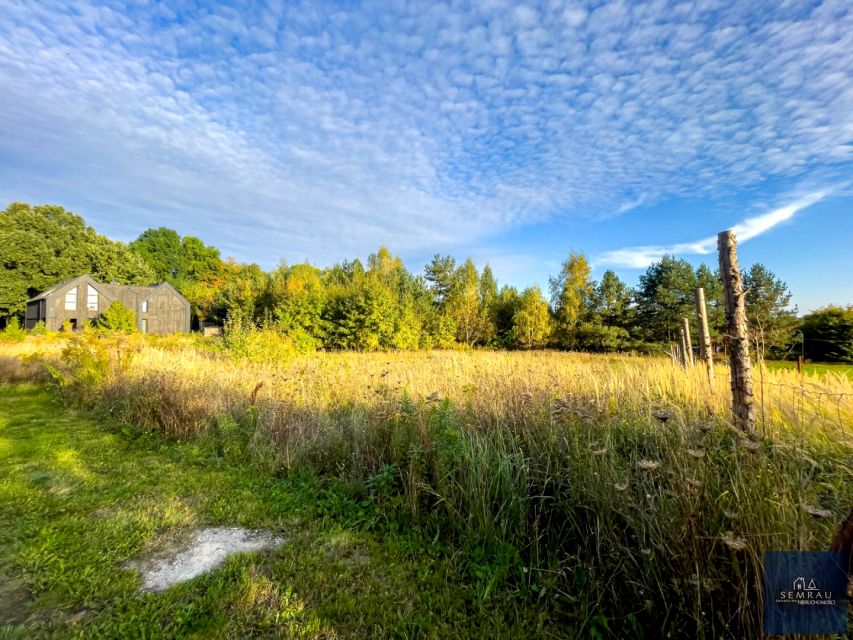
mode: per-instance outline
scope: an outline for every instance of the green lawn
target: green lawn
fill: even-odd
[[[348,498],[340,488],[313,480],[277,479],[227,461],[202,443],[171,443],[62,406],[48,388],[0,385],[0,638],[77,637],[93,638],[396,637],[523,637],[573,635],[549,622],[542,608],[506,591],[482,601],[446,551],[374,522],[369,508]],[[213,572],[159,594],[139,593],[137,574],[124,566],[129,559],[158,550],[203,524],[267,528],[283,535],[289,542],[276,551],[233,556]]]
[[[849,364],[833,363],[807,363],[803,365],[803,372],[806,374],[817,374],[836,373],[842,375],[846,375],[848,378],[853,379],[853,365]],[[771,370],[796,370],[796,362],[788,361],[765,361],[767,368]]]

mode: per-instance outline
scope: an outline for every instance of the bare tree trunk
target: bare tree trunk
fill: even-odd
[[[719,265],[725,291],[725,296],[727,327],[727,338],[729,346],[733,408],[734,425],[745,431],[754,431],[756,424],[751,366],[749,351],[749,342],[742,276],[738,264],[735,233],[729,230],[718,234]]]
[[[692,342],[688,318],[684,317],[682,320],[682,335],[684,343],[685,353],[685,365],[693,367],[694,363],[692,347]]]
[[[713,393],[714,389],[714,372],[713,355],[710,338],[704,292],[703,288],[700,287],[695,290],[695,301],[697,320],[698,339],[700,348],[700,358],[704,363],[706,368],[710,386]]]

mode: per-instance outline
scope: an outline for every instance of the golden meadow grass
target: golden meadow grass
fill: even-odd
[[[795,372],[755,370],[759,432],[750,439],[730,428],[727,368],[718,364],[713,393],[700,366],[686,372],[665,359],[548,352],[323,353],[266,364],[237,359],[198,340],[82,339],[61,359],[65,341],[37,338],[0,347],[7,377],[21,376],[18,359],[51,361],[69,399],[109,411],[127,423],[176,438],[205,437],[227,452],[245,457],[265,473],[311,473],[345,482],[356,501],[369,501],[386,525],[415,527],[467,558],[481,598],[505,584],[549,599],[556,611],[581,621],[602,615],[632,625],[714,637],[756,635],[760,630],[762,553],[767,550],[826,550],[836,527],[853,505],[853,385],[848,378],[832,374],[802,377]]]

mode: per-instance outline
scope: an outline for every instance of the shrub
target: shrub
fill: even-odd
[[[592,323],[582,323],[578,329],[577,334],[577,339],[580,347],[585,350],[600,352],[608,352],[625,351],[631,346],[631,340],[628,331],[620,327],[608,326]]]
[[[101,333],[118,333],[129,334],[137,331],[137,322],[136,313],[118,301],[114,301],[106,311],[95,321],[95,325]]]
[[[244,320],[239,313],[233,313],[228,316],[225,323],[223,337],[223,343],[233,356],[260,364],[274,365],[286,363],[298,355],[313,351],[314,344],[308,335],[303,332],[297,332],[297,340],[272,329],[259,329],[252,323]]]
[[[43,336],[47,334],[47,330],[46,325],[44,321],[38,320],[30,331],[32,335],[37,336]]]
[[[830,306],[814,311],[805,317],[801,326],[806,357],[813,360],[823,362],[853,362],[853,305],[845,308]]]
[[[142,348],[142,341],[117,334],[111,338],[99,336],[94,332],[85,332],[72,337],[61,352],[59,363],[46,362],[49,371],[62,390],[74,390],[74,402],[93,403],[101,399],[104,390],[109,383],[119,380],[127,373],[137,354]]]
[[[27,334],[21,326],[19,320],[16,316],[12,316],[9,320],[7,325],[0,335],[4,341],[16,342],[23,341]]]
[[[75,336],[62,351],[61,361],[65,369],[54,373],[61,387],[76,387],[90,393],[99,391],[109,373],[110,367],[110,357],[105,347],[99,340],[84,336]]]

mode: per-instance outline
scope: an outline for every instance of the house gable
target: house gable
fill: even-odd
[[[144,296],[139,299],[137,309],[138,327],[141,332],[168,333],[179,331],[190,331],[191,319],[191,307],[188,301],[171,285],[165,282],[154,287]]]
[[[60,283],[28,301],[26,323],[29,327],[39,321],[44,321],[49,330],[58,330],[69,320],[76,329],[99,316],[115,299],[114,294],[104,285],[98,282],[88,275],[82,275]],[[98,294],[94,304],[89,295],[90,289]],[[77,290],[73,298],[68,297],[69,292]]]
[[[27,302],[32,302],[43,299],[51,301],[63,296],[71,289],[79,286],[83,284],[91,286],[96,290],[110,302],[115,301],[115,296],[102,284],[98,282],[87,274],[85,274],[62,282],[32,298]]]
[[[140,286],[99,283],[88,275],[82,275],[58,284],[28,301],[26,321],[29,327],[42,319],[51,330],[59,330],[65,322],[72,321],[76,329],[102,315],[113,302],[118,301],[136,313],[140,330],[156,333],[166,333],[190,331],[191,319],[191,305],[172,285],[165,282],[155,286]],[[93,306],[93,297],[89,298],[89,286],[97,293],[97,307]],[[76,298],[66,298],[66,294],[77,287]],[[70,303],[73,309],[67,307]]]

